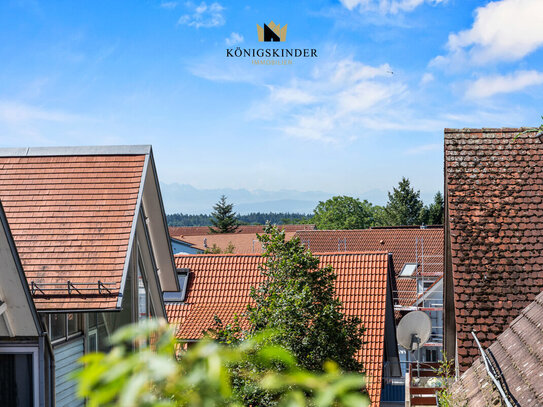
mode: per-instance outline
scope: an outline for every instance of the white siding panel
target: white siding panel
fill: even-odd
[[[55,347],[54,351],[55,355],[55,381],[56,407],[72,406],[77,407],[84,406],[84,400],[76,398],[76,382],[70,378],[72,374],[81,366],[76,362],[84,354],[84,346],[83,337],[82,337],[59,346]]]

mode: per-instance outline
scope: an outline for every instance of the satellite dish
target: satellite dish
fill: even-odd
[[[429,340],[432,328],[430,317],[423,311],[414,311],[405,315],[400,321],[397,328],[397,339],[399,344],[406,349],[412,351],[417,350]]]

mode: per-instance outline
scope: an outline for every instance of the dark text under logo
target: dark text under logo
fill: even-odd
[[[244,48],[238,47],[226,49],[226,58],[251,58],[252,65],[292,65],[294,60],[300,58],[318,58],[317,49],[313,48],[287,48],[280,45],[266,45],[262,44],[259,48]],[[263,24],[263,28],[257,23],[258,42],[285,42],[287,31],[287,23],[282,26],[271,21],[269,24]]]
[[[263,29],[258,23],[257,26],[258,38],[259,42],[284,42],[286,39],[287,27],[286,23],[281,29],[280,25],[276,25],[272,20],[269,24],[265,24]]]

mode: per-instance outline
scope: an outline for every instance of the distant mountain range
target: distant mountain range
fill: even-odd
[[[309,191],[305,192],[294,190],[267,191],[263,190],[232,189],[228,188],[222,189],[199,189],[187,184],[160,184],[166,213],[171,214],[175,213],[194,214],[209,214],[221,195],[227,196],[229,202],[234,204],[234,211],[240,214],[247,214],[253,212],[281,212],[312,213],[318,202],[331,198],[334,194],[321,191]],[[360,195],[359,198],[367,200],[375,204],[385,204],[387,195],[385,191],[373,190]]]

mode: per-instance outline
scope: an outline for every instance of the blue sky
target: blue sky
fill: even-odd
[[[236,188],[274,190],[320,191],[358,196],[370,190],[388,190],[406,175],[426,197],[443,188],[443,127],[512,127],[540,125],[543,108],[543,1],[537,0],[470,1],[466,0],[374,0],[245,2],[241,1],[50,1],[1,1],[0,7],[0,144],[7,147],[106,144],[153,144],[161,182],[189,184],[197,188]],[[226,48],[270,47],[258,42],[256,26],[272,21],[282,26],[288,23],[287,38],[281,47],[318,49],[318,58],[296,59],[288,66],[255,66],[250,59],[226,58]]]

